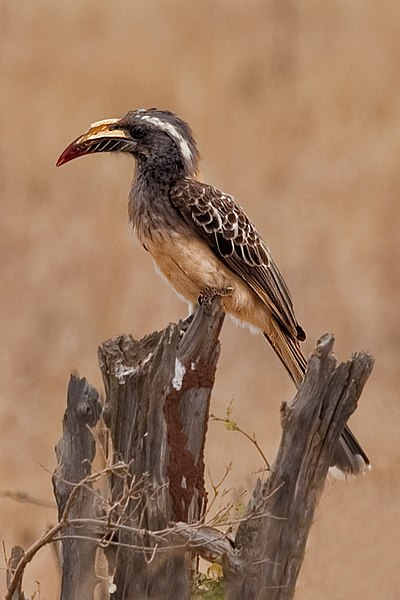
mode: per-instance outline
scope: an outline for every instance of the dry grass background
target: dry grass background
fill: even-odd
[[[292,290],[299,321],[308,331],[307,352],[325,330],[336,333],[336,353],[342,360],[363,347],[372,351],[378,360],[352,424],[374,463],[373,474],[348,484],[335,484],[319,506],[298,588],[297,600],[334,599],[394,600],[400,597],[399,410],[398,346],[400,339],[399,296],[400,84],[400,5],[397,0],[273,1],[204,0],[200,2],[127,0],[1,1],[0,173],[1,205],[1,370],[0,473],[2,490],[21,490],[52,500],[49,470],[54,468],[53,447],[60,434],[69,370],[76,369],[100,387],[95,348],[102,340],[125,331],[138,337],[184,315],[186,309],[156,276],[145,253],[132,242],[126,214],[126,200],[133,167],[131,160],[106,155],[84,158],[56,171],[53,165],[62,148],[94,120],[118,115],[138,106],[157,106],[174,110],[193,125],[203,157],[203,178],[236,196],[263,233]],[[250,432],[254,431],[268,456],[273,458],[279,437],[279,403],[294,394],[285,373],[263,341],[227,321],[222,337],[223,349],[211,410],[221,416],[233,396],[236,419]],[[231,459],[234,467],[227,484],[239,490],[252,484],[251,473],[260,467],[259,457],[249,443],[215,423],[210,425],[207,462],[215,480]],[[55,511],[0,499],[0,535],[8,549],[16,542],[28,547],[55,518]],[[49,550],[40,553],[27,572],[26,592],[32,592],[35,580],[40,580],[43,600],[57,598],[56,565]]]

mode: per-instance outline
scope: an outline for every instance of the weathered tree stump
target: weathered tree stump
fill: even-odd
[[[94,599],[97,580],[95,557],[98,547],[103,548],[107,557],[111,579],[108,590],[103,587],[101,597],[116,600],[185,600],[191,596],[193,556],[222,563],[227,600],[292,600],[316,506],[323,489],[334,448],[349,417],[354,410],[373,365],[373,358],[365,353],[354,354],[350,360],[337,366],[332,351],[334,337],[326,335],[319,342],[309,361],[305,378],[293,401],[282,406],[283,435],[277,457],[266,482],[258,481],[233,543],[223,532],[202,523],[207,501],[204,479],[204,447],[208,421],[210,397],[220,348],[218,339],[224,316],[217,299],[209,306],[198,306],[192,318],[136,341],[126,334],[105,342],[99,350],[99,362],[106,390],[103,418],[111,443],[106,467],[98,472],[91,466],[95,453],[95,440],[92,429],[99,420],[101,409],[97,391],[84,380],[72,376],[68,390],[68,404],[63,423],[63,436],[56,448],[58,463],[53,480],[60,521],[25,552],[19,547],[14,548],[8,563],[6,600],[24,600],[22,581],[24,569],[40,548],[60,537],[62,544],[62,575],[61,600]],[[93,483],[108,478],[108,489],[96,494]]]
[[[105,342],[99,350],[99,360],[106,392],[104,420],[110,431],[114,456],[113,464],[121,460],[129,466],[129,478],[124,480],[112,474],[111,481],[111,503],[117,505],[129,489],[130,497],[120,522],[138,530],[157,531],[164,530],[171,521],[198,522],[203,517],[207,498],[205,487],[203,454],[208,421],[209,405],[220,348],[218,337],[225,316],[217,299],[211,306],[198,307],[190,323],[170,324],[165,330],[151,334],[138,342],[126,335]],[[156,539],[140,532],[124,529],[119,531],[115,562],[114,582],[116,590],[113,596],[114,600],[181,599],[189,598],[192,581],[190,554],[181,545],[175,548],[170,540]]]

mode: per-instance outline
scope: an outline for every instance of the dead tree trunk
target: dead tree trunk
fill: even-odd
[[[122,336],[105,342],[99,350],[99,360],[106,392],[104,420],[110,431],[114,456],[113,463],[121,460],[130,466],[128,481],[112,475],[111,484],[111,502],[115,505],[125,497],[128,485],[130,498],[124,509],[123,524],[140,530],[157,531],[165,529],[170,522],[181,521],[191,523],[200,521],[204,513],[207,497],[205,488],[203,453],[208,422],[209,404],[220,347],[218,339],[224,316],[217,300],[210,307],[200,306],[190,323],[171,324],[164,331],[152,334],[137,342],[130,336]],[[138,532],[124,529],[119,532],[115,561],[114,585],[116,585],[115,600],[172,599],[184,599],[190,596],[192,577],[190,555],[182,546],[174,548],[169,541],[158,540]]]
[[[91,472],[96,446],[95,440],[90,429],[96,425],[101,413],[101,406],[98,393],[86,380],[71,376],[68,388],[67,407],[63,422],[63,435],[56,447],[58,465],[54,473],[53,480],[54,493],[57,501],[59,523],[66,522],[66,526],[63,532],[62,549],[62,567],[61,600],[72,600],[72,598],[93,598],[94,588],[97,582],[95,571],[95,557],[97,546],[96,540],[85,539],[93,536],[92,529],[88,526],[73,527],[69,523],[72,519],[95,518],[96,508],[91,484],[87,481],[83,487],[79,485]]]
[[[336,360],[332,353],[333,337],[326,335],[319,342],[316,350],[310,357],[305,379],[293,401],[282,407],[283,434],[277,457],[268,479],[264,485],[258,482],[248,507],[246,517],[240,525],[235,540],[235,551],[223,556],[223,562],[228,600],[290,600],[294,597],[296,581],[303,561],[307,538],[313,521],[316,506],[323,489],[335,447],[349,417],[355,410],[364,385],[372,369],[373,358],[365,353],[357,353],[347,362],[336,367]]]

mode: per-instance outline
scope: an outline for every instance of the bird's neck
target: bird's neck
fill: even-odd
[[[184,166],[177,152],[171,150],[148,157],[140,156],[137,159],[136,164],[135,179],[140,180],[142,184],[144,183],[152,187],[169,188],[176,183],[176,181],[185,176]]]
[[[175,210],[170,203],[169,194],[171,188],[179,179],[183,177],[183,171],[170,165],[166,165],[162,166],[153,162],[146,162],[138,161],[136,167],[135,173],[129,197],[129,203],[128,207],[129,217],[139,237],[146,237],[151,231],[167,225],[171,215]]]

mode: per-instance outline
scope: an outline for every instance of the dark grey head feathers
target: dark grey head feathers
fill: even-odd
[[[165,169],[172,168],[181,171],[180,175],[192,177],[196,174],[198,169],[199,155],[190,126],[171,112],[152,108],[150,109],[140,109],[129,112],[114,125],[114,129],[122,129],[126,131],[135,143],[135,148],[131,151],[139,161],[154,162]],[[126,151],[130,151],[128,146]]]

